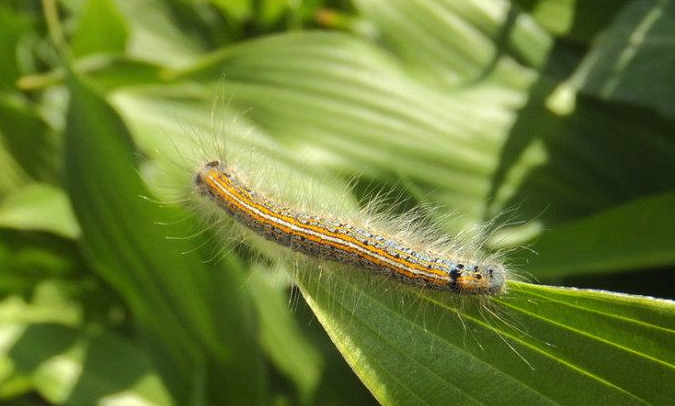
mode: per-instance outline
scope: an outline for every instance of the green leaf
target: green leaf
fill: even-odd
[[[594,274],[652,267],[663,267],[675,263],[675,219],[672,214],[675,203],[675,193],[672,192],[638,200],[556,228],[542,234],[532,248],[533,254],[526,256],[528,272],[541,277],[554,277],[563,275]]]
[[[194,234],[186,223],[176,221],[189,215],[177,208],[162,207],[141,197],[150,195],[137,174],[133,148],[126,127],[104,100],[78,78],[73,75],[68,82],[71,93],[66,131],[66,178],[69,193],[83,233],[83,248],[92,267],[117,290],[127,303],[145,336],[146,345],[177,403],[203,404],[222,403],[227,399],[236,403],[259,404],[264,396],[262,368],[255,342],[249,302],[239,289],[242,283],[241,266],[230,257],[223,258],[218,265],[206,262],[199,256],[200,238],[167,240],[167,236],[184,237]]]
[[[672,68],[675,64],[675,3],[669,0],[640,0],[632,3],[623,9],[598,43],[593,47],[567,85],[604,99],[631,103],[652,108],[671,118],[675,118],[675,108],[672,101],[675,97],[675,72]]]
[[[124,53],[128,37],[128,31],[123,17],[117,9],[113,0],[89,0],[84,5],[78,18],[77,27],[73,35],[71,42],[71,49],[74,56],[80,56],[95,53]]]
[[[0,202],[0,227],[15,228],[25,230],[35,230],[48,231],[67,238],[76,239],[80,232],[79,227],[73,214],[66,194],[60,189],[46,184],[31,184],[16,191]]]
[[[439,205],[462,216],[455,224],[442,223],[445,230],[456,232],[494,217],[511,208],[517,207],[517,220],[539,219],[548,227],[595,213],[612,205],[673,188],[675,150],[669,122],[644,112],[580,100],[573,115],[560,116],[545,108],[544,101],[553,87],[543,79],[528,97],[520,86],[484,83],[451,92],[439,91],[413,79],[377,49],[346,35],[304,33],[272,37],[237,45],[206,58],[184,75],[201,81],[218,80],[225,71],[224,89],[232,95],[230,105],[246,111],[250,120],[295,150],[316,152],[318,157],[312,166],[332,166],[335,170],[388,184],[403,183],[411,200],[424,204]],[[516,75],[525,83],[529,74],[523,71]],[[530,98],[527,104],[516,111],[525,97]]]
[[[475,297],[461,298],[442,292],[423,292],[370,276],[359,270],[351,269],[318,278],[313,270],[303,270],[299,283],[307,301],[349,363],[381,403],[386,405],[427,404],[493,404],[497,405],[548,404],[665,404],[675,396],[674,388],[667,383],[675,379],[675,351],[671,344],[675,336],[675,303],[624,295],[512,283],[506,295],[486,304]]]
[[[527,72],[517,73],[518,85],[492,85],[449,92],[431,88],[411,78],[386,54],[369,44],[344,34],[314,32],[282,35],[240,44],[205,58],[189,70],[181,73],[182,77],[204,81],[219,81],[224,71],[225,81],[221,88],[234,95],[228,102],[231,107],[247,111],[247,118],[263,130],[297,151],[308,150],[316,156],[311,167],[331,166],[334,171],[352,176],[356,172],[365,177],[373,177],[381,182],[403,182],[428,203],[450,207],[462,214],[461,225],[480,223],[491,183],[491,175],[497,164],[496,160],[517,106],[523,101],[524,93],[522,87],[529,77]]]

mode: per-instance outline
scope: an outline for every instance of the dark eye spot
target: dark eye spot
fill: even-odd
[[[211,161],[206,164],[207,167],[212,168],[218,167],[220,165],[220,161],[218,160],[213,160],[215,161]]]

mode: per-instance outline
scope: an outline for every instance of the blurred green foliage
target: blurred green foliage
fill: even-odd
[[[29,1],[11,0],[0,3],[0,260],[0,403],[11,405],[177,405],[554,404],[672,404],[675,400],[675,278],[675,4],[668,0],[350,0],[57,0]],[[506,224],[491,231],[485,249],[507,249],[509,262],[528,279],[549,285],[597,288],[642,296],[511,282],[508,293],[486,305],[477,300],[415,290],[343,267],[279,261],[279,252],[260,242],[219,251],[221,240],[185,207],[170,203],[191,175],[174,164],[213,134],[226,134],[228,147],[255,152],[311,189],[320,204],[340,199],[345,189],[353,192],[347,200],[355,209],[377,193],[393,197],[394,210],[434,206],[424,217],[443,233],[471,232],[488,224]]]

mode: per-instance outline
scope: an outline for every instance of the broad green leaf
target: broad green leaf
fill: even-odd
[[[594,46],[567,85],[586,93],[598,96],[604,99],[631,103],[652,108],[671,118],[675,118],[675,108],[672,103],[675,98],[675,72],[672,68],[675,64],[675,3],[669,0],[640,0],[626,6],[604,34],[599,42]]]
[[[461,215],[460,224],[442,225],[455,232],[515,207],[518,220],[540,219],[546,227],[592,214],[609,206],[673,188],[675,150],[670,123],[646,112],[628,110],[619,106],[603,106],[591,100],[579,100],[574,114],[562,117],[546,109],[543,101],[554,87],[543,79],[531,93],[529,102],[516,113],[516,108],[528,97],[523,91],[506,86],[481,85],[451,92],[438,92],[411,78],[377,49],[345,35],[305,33],[267,38],[238,45],[207,58],[186,75],[201,80],[216,80],[225,74],[224,90],[231,95],[230,105],[245,111],[248,118],[295,150],[313,152],[318,158],[312,166],[331,166],[336,170],[385,183],[403,183],[411,197]]]
[[[495,170],[500,147],[513,120],[516,106],[524,102],[522,90],[506,87],[461,90],[451,93],[431,89],[409,77],[396,62],[373,46],[347,35],[315,32],[276,36],[240,44],[206,58],[183,76],[212,83],[225,74],[224,91],[233,96],[228,100],[229,106],[245,111],[248,119],[292,149],[306,154],[312,167],[330,166],[332,170],[353,176],[355,172],[365,177],[373,177],[381,182],[405,182],[427,203],[439,204],[461,213],[463,225],[479,222],[484,210],[486,195],[491,187],[491,174]]]
[[[200,238],[185,239],[194,233],[186,222],[177,222],[188,214],[176,208],[160,207],[157,203],[141,198],[150,195],[137,174],[133,148],[126,127],[108,104],[77,77],[69,78],[70,100],[66,133],[66,180],[71,199],[83,232],[82,247],[92,267],[118,291],[130,308],[144,336],[146,346],[178,403],[201,404],[223,403],[227,400],[237,403],[260,404],[264,396],[264,383],[259,355],[255,342],[249,302],[241,290],[242,283],[241,266],[232,257],[225,257],[217,264],[204,262],[200,255]],[[170,241],[166,237],[184,237]]]
[[[511,283],[508,294],[482,306],[476,297],[459,299],[448,293],[419,291],[367,275],[362,271],[350,269],[318,277],[313,269],[307,269],[301,274],[300,285],[307,301],[349,363],[381,403],[387,405],[448,404],[493,404],[497,405],[548,404],[667,404],[675,395],[671,382],[675,377],[675,306],[674,302],[608,293]]]
[[[67,196],[61,189],[45,184],[31,184],[14,192],[0,202],[0,227],[14,228],[24,230],[34,230],[49,231],[67,238],[74,239],[78,237],[80,230],[71,209]]]
[[[563,275],[586,274],[594,274],[652,267],[662,267],[675,264],[675,219],[672,214],[675,203],[675,193],[671,192],[638,200],[556,228],[543,233],[532,247],[533,254],[527,256],[527,271],[538,277],[554,277]]]
[[[74,56],[78,57],[84,55],[96,53],[124,53],[128,37],[128,33],[122,16],[117,9],[114,0],[88,0],[82,8],[77,21],[77,26],[70,44]]]
[[[329,166],[353,176],[355,171],[368,180],[374,178],[387,185],[403,182],[409,200],[443,206],[441,210],[462,214],[459,224],[443,224],[444,229],[454,232],[515,207],[514,221],[539,222],[539,230],[555,227],[650,194],[661,193],[673,189],[675,148],[671,134],[671,123],[648,112],[603,105],[592,100],[580,99],[573,113],[563,117],[547,109],[544,102],[555,85],[544,78],[536,83],[528,96],[524,92],[530,70],[513,71],[518,80],[504,81],[504,76],[495,75],[494,82],[482,83],[452,92],[441,92],[412,77],[393,60],[379,50],[349,36],[312,33],[302,33],[247,42],[224,50],[202,61],[183,75],[202,81],[216,81],[224,72],[226,93],[231,94],[230,105],[246,111],[246,117],[297,151],[312,151],[318,157],[311,166]],[[523,241],[533,234],[514,230],[512,239]],[[527,96],[529,101],[518,111],[514,111]],[[416,37],[411,37],[409,46],[414,49]]]

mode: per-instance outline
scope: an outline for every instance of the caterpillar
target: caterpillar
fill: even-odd
[[[213,202],[231,217],[255,233],[299,253],[315,258],[350,265],[394,278],[404,284],[461,294],[496,295],[505,291],[507,272],[504,265],[495,261],[467,260],[424,249],[413,249],[411,245],[402,240],[389,237],[369,228],[331,219],[285,206],[246,184],[237,174],[235,169],[222,160],[212,160],[200,166],[193,178],[193,187],[198,194]]]

